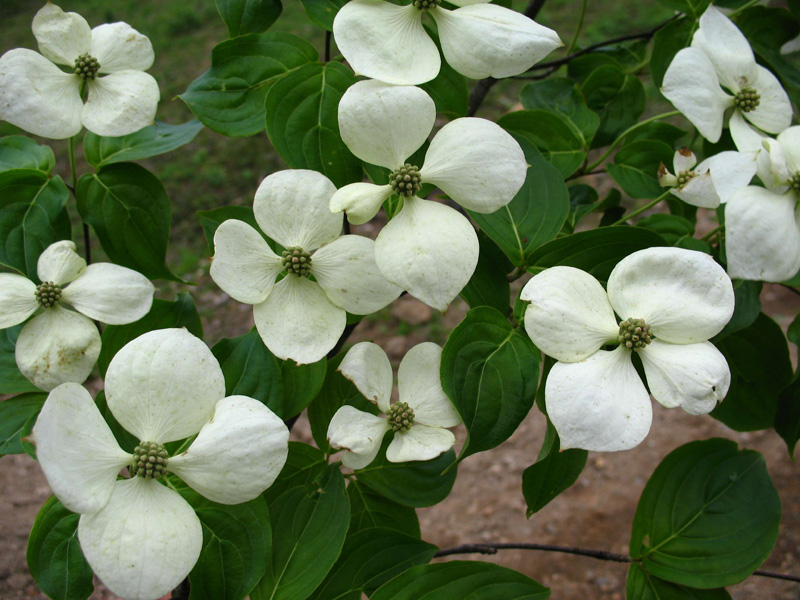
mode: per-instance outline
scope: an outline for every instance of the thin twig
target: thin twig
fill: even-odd
[[[329,31],[325,31],[325,62],[329,62],[331,59],[331,47],[332,33]]]

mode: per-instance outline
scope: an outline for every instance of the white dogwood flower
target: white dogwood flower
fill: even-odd
[[[656,247],[635,252],[619,262],[610,275],[606,292],[595,278],[582,270],[563,266],[550,268],[533,277],[522,290],[522,299],[530,302],[523,321],[529,337],[544,353],[558,360],[547,377],[545,392],[547,412],[560,437],[561,447],[603,451],[625,450],[638,445],[648,434],[653,416],[649,395],[631,360],[633,351],[640,356],[652,397],[668,408],[679,406],[691,414],[708,414],[726,395],[731,377],[725,357],[707,340],[717,334],[731,318],[734,308],[733,286],[725,271],[707,254],[683,249]],[[617,348],[609,351],[600,348],[614,344]],[[615,313],[624,319],[618,323]]]
[[[388,83],[406,85],[422,84],[436,77],[441,65],[439,50],[422,25],[422,13],[429,13],[435,21],[445,59],[457,72],[474,79],[489,77],[504,78],[522,73],[563,44],[556,32],[515,11],[487,2],[491,0],[456,0],[457,10],[449,10],[440,6],[441,0],[413,0],[411,4],[402,6],[381,0],[352,0],[339,10],[333,24],[333,32],[337,46],[357,74]]]
[[[156,80],[145,72],[154,63],[154,53],[149,39],[123,22],[106,24],[90,29],[85,19],[76,13],[66,13],[49,1],[34,17],[32,28],[42,54],[26,49],[12,49],[0,57],[0,117],[32,134],[54,139],[68,138],[78,134],[83,126],[100,136],[120,136],[129,134],[153,123],[160,94]],[[57,65],[66,66],[70,72],[63,71]],[[89,94],[84,105],[84,89]]]
[[[699,20],[700,27],[694,35],[691,46],[678,52],[664,75],[662,92],[705,138],[716,143],[721,136],[725,111],[731,107],[753,125],[768,133],[779,133],[791,124],[792,108],[788,96],[775,76],[767,69],[757,64],[751,48],[746,38],[730,19],[713,6],[709,6]],[[740,150],[736,128],[730,130]]]
[[[148,313],[152,305],[154,286],[145,276],[131,269],[108,263],[87,264],[75,251],[76,247],[72,241],[60,241],[49,246],[38,258],[37,274],[42,283],[38,285],[21,275],[0,272],[0,329],[15,326],[35,315],[22,329],[17,339],[15,349],[16,362],[23,375],[39,388],[48,391],[66,382],[82,383],[90,374],[100,354],[101,338],[93,320],[114,325],[127,324],[138,320]]]
[[[687,148],[681,148],[675,152],[673,163],[674,174],[670,173],[662,162],[659,169],[658,180],[661,187],[673,187],[669,192],[689,204],[704,208],[715,208],[729,200],[733,193],[749,184],[757,169],[756,163],[752,155],[733,151],[725,151],[706,159],[698,165],[696,156]]]
[[[410,349],[403,358],[398,370],[399,402],[391,403],[393,377],[391,365],[385,352],[373,342],[361,342],[352,347],[345,356],[338,369],[370,401],[378,406],[385,416],[377,416],[347,405],[340,408],[330,422],[327,434],[328,440],[332,447],[346,450],[342,459],[343,465],[354,470],[364,468],[374,460],[380,448],[383,437],[390,430],[394,431],[394,438],[387,448],[385,457],[391,462],[423,461],[433,459],[451,448],[455,442],[455,436],[447,428],[461,424],[461,418],[442,388],[440,379],[441,347],[431,342],[421,343]]]
[[[384,276],[430,306],[443,311],[470,279],[478,260],[478,239],[473,227],[465,217],[449,207],[416,197],[422,183],[434,184],[463,207],[481,213],[491,213],[510,202],[525,181],[527,164],[519,144],[499,126],[487,120],[475,118],[456,119],[443,127],[432,140],[421,168],[405,162],[427,139],[434,125],[436,113],[434,102],[424,90],[410,86],[394,86],[375,81],[363,81],[350,86],[339,103],[339,123],[342,140],[358,158],[391,171],[389,184],[380,186],[369,183],[357,183],[345,186],[333,195],[330,204],[331,211],[345,211],[350,222],[360,224],[373,218],[385,200],[395,193],[403,199],[403,208],[381,231],[375,242],[375,261]]]
[[[319,361],[335,346],[346,325],[346,312],[362,315],[377,311],[396,299],[403,290],[382,277],[375,263],[374,242],[362,236],[341,234],[343,215],[331,213],[328,206],[336,188],[323,174],[309,170],[286,170],[267,176],[256,191],[253,208],[256,221],[266,235],[285,248],[281,256],[275,254],[259,232],[241,220],[224,221],[214,234],[215,251],[210,274],[219,287],[234,299],[254,306],[255,324],[265,344],[276,356],[303,364]],[[280,274],[286,275],[276,282]]]
[[[282,421],[261,402],[244,396],[225,397],[224,373],[206,344],[183,329],[167,329],[148,332],[123,347],[110,362],[105,381],[107,405],[119,423],[140,440],[133,454],[122,451],[88,391],[76,383],[66,383],[51,391],[33,430],[38,459],[53,492],[68,509],[79,514],[78,537],[84,556],[96,574],[111,591],[127,600],[156,600],[174,588],[188,575],[199,557],[203,540],[202,526],[192,507],[180,495],[159,481],[167,472],[175,474],[196,491],[216,503],[237,504],[254,499],[272,484],[287,459],[289,431]],[[163,444],[197,435],[186,451],[170,458]],[[130,479],[117,479],[121,469],[129,466]]]

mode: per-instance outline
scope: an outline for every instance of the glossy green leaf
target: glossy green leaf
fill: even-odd
[[[654,140],[638,140],[624,146],[614,157],[614,163],[607,164],[607,171],[630,197],[640,199],[653,199],[663,194],[665,190],[658,184],[658,171],[661,164],[671,165],[674,153],[673,149],[665,143]]]
[[[642,560],[642,567],[652,575],[671,582],[692,587],[715,588],[737,583],[748,577],[770,554],[777,540],[781,509],[779,498],[767,472],[763,457],[753,450],[738,450],[736,443],[725,439],[716,438],[686,444],[673,451],[659,464],[642,493],[634,519],[630,545],[631,558]]]
[[[200,121],[215,132],[230,136],[248,136],[264,131],[264,100],[271,85],[282,76],[291,71],[318,59],[318,54],[311,44],[300,38],[289,34],[271,32],[243,36],[223,42],[213,49],[211,57],[211,68],[190,84],[186,91],[180,97]]]
[[[282,5],[280,0],[216,0],[216,5],[219,13],[228,28],[230,38],[264,32],[278,19],[282,11]]]
[[[360,530],[378,527],[394,529],[415,537],[420,538],[420,525],[414,508],[401,505],[394,502],[355,480],[351,480],[347,488],[351,509],[351,520],[349,535]]]
[[[604,199],[600,200],[597,192],[593,187],[583,184],[576,184],[569,187],[570,203],[570,211],[565,226],[566,232],[572,232],[580,221],[586,216],[592,213],[605,213],[606,211],[615,210],[619,207],[621,199],[621,194],[616,188],[612,188]]]
[[[478,306],[490,306],[502,312],[508,312],[510,301],[510,287],[507,275],[513,269],[513,265],[502,251],[482,230],[478,234],[480,252],[477,266],[470,280],[462,290],[460,295],[472,309]]]
[[[15,342],[23,325],[18,325],[4,330],[0,330],[0,394],[12,394],[38,391],[38,389],[23,376],[16,364],[15,351]]]
[[[324,384],[327,371],[327,362],[325,358],[314,363],[299,365],[291,360],[279,361],[284,393],[283,418],[287,419],[299,414],[317,397]]]
[[[45,503],[37,514],[28,542],[26,558],[30,572],[40,589],[54,600],[84,600],[93,592],[92,571],[84,557],[77,538],[77,530],[79,515],[69,511],[52,495]]]
[[[459,461],[472,454],[494,448],[507,439],[517,428],[532,407],[538,383],[540,353],[522,330],[513,328],[505,315],[490,307],[479,307],[469,311],[464,319],[451,333],[444,347],[441,366],[442,387],[457,409],[468,431],[468,436],[459,455]]]
[[[659,3],[669,9],[686,13],[695,17],[699,17],[708,5],[710,0],[658,0]]]
[[[516,571],[490,563],[473,561],[454,561],[413,567],[382,586],[371,596],[371,600],[454,600],[458,599],[481,600],[544,600],[550,597],[550,590],[524,575]]]
[[[142,129],[134,133],[120,137],[102,137],[91,132],[87,132],[84,141],[84,150],[86,161],[95,167],[115,163],[138,160],[160,155],[174,150],[191,142],[203,128],[203,124],[196,119],[180,125],[172,125],[160,122]]]
[[[690,18],[680,18],[668,24],[657,31],[653,38],[653,48],[650,63],[651,72],[655,85],[660,88],[662,84],[664,75],[677,52],[690,45],[694,29],[694,21]],[[681,3],[685,0],[673,0]]]
[[[527,85],[520,91],[520,100],[525,109],[547,109],[558,112],[568,119],[574,130],[581,138],[583,147],[588,148],[600,124],[600,120],[597,114],[588,107],[581,91],[573,80],[566,78],[551,78],[538,82],[534,82]]]
[[[39,255],[52,243],[71,238],[71,223],[66,207],[70,192],[59,176],[51,178],[41,171],[30,169],[15,169],[0,173],[0,238],[3,242],[0,246],[0,264],[18,271],[38,283],[37,264]]]
[[[726,336],[751,326],[755,321],[761,312],[761,307],[760,296],[762,288],[762,282],[758,281],[750,281],[736,280],[734,283],[734,290],[735,306],[733,315],[721,332],[714,337],[712,341],[718,342]]]
[[[300,0],[309,18],[317,25],[328,31],[332,31],[333,21],[340,8],[346,4],[348,0]]]
[[[0,456],[8,454],[20,454],[24,452],[21,439],[21,434],[27,422],[38,415],[47,397],[47,393],[37,392],[31,392],[3,400],[0,404]]]
[[[793,457],[795,448],[797,443],[800,438],[800,379],[795,373],[795,377],[791,384],[782,390],[779,398],[774,425],[776,431],[786,443],[789,456]]]
[[[171,205],[166,190],[158,178],[148,170],[135,163],[119,163],[102,167],[97,173],[84,175],[79,181],[76,190],[78,211],[85,222],[92,226],[105,252],[112,262],[138,271],[151,279],[166,279],[180,281],[169,269],[165,263],[171,225]]]
[[[649,574],[638,564],[632,564],[629,569],[626,588],[626,600],[731,600],[730,596],[724,588],[708,589],[695,589],[661,580]]]
[[[648,216],[637,222],[636,226],[645,228],[654,231],[660,235],[672,246],[677,246],[686,239],[693,237],[695,230],[695,226],[691,221],[683,217],[677,215],[660,213],[656,213]]]
[[[343,93],[357,80],[351,71],[339,62],[308,64],[278,80],[270,89],[265,100],[267,133],[276,150],[292,169],[315,169],[326,176],[338,187],[361,181],[363,176],[361,161],[350,152],[340,137],[338,122],[338,105]]]
[[[41,171],[46,174],[50,174],[55,166],[55,157],[51,147],[44,145],[40,145],[28,137],[15,135],[0,138],[0,172],[16,169],[29,169]]]
[[[645,110],[646,96],[643,84],[635,74],[626,74],[617,66],[606,65],[590,74],[582,85],[582,90],[590,107],[598,112],[600,119],[600,126],[592,142],[592,147],[599,148],[610,144],[624,131],[635,124]]]
[[[314,483],[324,472],[328,465],[325,455],[319,450],[310,445],[298,442],[290,441],[287,460],[281,472],[271,487],[263,494],[270,506],[287,490],[300,486],[310,492],[316,489]]]

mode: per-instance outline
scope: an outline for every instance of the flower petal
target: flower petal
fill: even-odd
[[[233,219],[229,219],[221,224],[217,229],[214,236],[215,253],[211,265],[210,274],[215,283],[230,296],[240,302],[248,304],[257,304],[264,301],[272,290],[276,279],[283,269],[281,260],[271,249],[259,232],[245,222]]]
[[[62,299],[84,315],[107,324],[118,325],[135,322],[143,317],[149,312],[153,302],[154,286],[145,276],[131,269],[109,263],[97,263],[88,266],[82,275],[63,290]]]
[[[334,305],[328,298],[320,286],[304,277],[288,275],[276,284],[272,292],[265,301],[254,306],[254,317],[256,326],[265,344],[278,358],[294,360],[298,364],[306,364],[316,362],[325,356],[336,344],[346,325],[346,311]]]
[[[759,128],[770,133],[780,133],[791,125],[792,117],[792,106],[787,94],[778,80],[770,71],[759,65],[757,69],[758,76],[753,86],[760,95],[760,102],[756,109],[749,112],[744,113],[744,117]]]
[[[39,305],[34,296],[37,286],[25,277],[16,274],[6,273],[0,273],[0,329],[11,327],[23,322],[37,310]]]
[[[800,231],[795,210],[797,196],[792,193],[778,195],[762,188],[750,186],[735,193],[725,208],[726,242],[726,251],[729,275],[734,278],[778,282],[792,278],[800,269]]]
[[[425,91],[413,86],[395,86],[372,80],[357,82],[346,90],[339,104],[338,115],[340,131],[343,140],[354,155],[367,162],[394,170],[402,166],[411,155],[425,143],[433,128],[436,115],[435,103]]]
[[[385,413],[389,410],[393,383],[393,377],[392,368],[387,355],[380,346],[371,342],[361,342],[356,344],[348,351],[337,370],[347,379],[352,382],[367,400],[376,404]]]
[[[702,136],[714,143],[719,140],[722,130],[724,111],[733,104],[733,98],[725,93],[720,87],[714,67],[708,57],[698,48],[684,48],[676,54],[664,75],[661,92],[698,130]]]
[[[439,427],[454,427],[462,422],[460,415],[442,388],[440,374],[442,348],[433,342],[425,342],[412,347],[405,355],[400,364],[398,372],[399,401],[408,403],[414,412],[414,423]]]
[[[108,407],[122,426],[143,441],[164,443],[185,438],[198,432],[213,415],[215,404],[225,396],[224,376],[216,359],[203,341],[189,333],[186,329],[163,329],[145,333],[127,344],[114,356],[106,372],[105,388]]]
[[[97,328],[91,320],[71,310],[56,305],[35,317],[23,327],[16,342],[15,352],[17,365],[21,372],[38,388],[49,391],[66,382],[82,383],[88,378],[99,356],[101,345],[101,340]]]
[[[336,189],[332,182],[323,175],[315,171],[297,169],[280,171],[269,176],[262,181],[256,193],[253,207],[256,221],[266,235],[285,247],[299,246],[307,252],[311,252],[319,247],[336,239],[341,233],[343,220],[341,215],[332,213],[329,208],[330,201]]]
[[[76,253],[76,243],[69,240],[64,240],[52,244],[45,249],[39,257],[37,264],[37,275],[42,282],[51,282],[57,285],[62,286],[75,280],[85,271],[87,264],[85,260]]]
[[[414,424],[408,431],[401,433],[395,433],[394,438],[387,448],[386,453],[387,460],[394,463],[430,460],[437,457],[451,448],[456,442],[454,434],[447,429],[420,424]]]
[[[345,235],[320,248],[313,256],[311,272],[330,300],[336,305],[353,314],[364,315],[378,311],[396,299],[403,290],[385,279],[375,263],[374,240],[355,235]]]
[[[632,363],[629,351],[621,346],[612,351],[599,351],[582,361],[575,363],[558,362],[553,366],[546,381],[545,394],[547,413],[559,435],[562,449],[579,448],[595,451],[614,451],[630,449],[638,445],[646,436],[649,431],[652,419],[652,408],[649,396]]]
[[[681,148],[675,152],[673,160],[673,165],[676,175],[684,171],[690,171],[697,163],[697,159],[694,153],[687,148]]]
[[[438,26],[443,53],[447,62],[458,72],[473,79],[489,77],[502,78],[520,74],[527,70],[563,44],[556,32],[539,24],[518,12],[497,5],[481,3],[463,7],[452,11],[440,8],[430,11]]]
[[[81,79],[73,74],[65,73],[41,55],[29,49],[14,49],[0,57],[0,118],[9,122],[30,133],[53,139],[65,139],[77,134],[82,130],[81,115],[83,104],[80,94]]]
[[[78,383],[65,383],[54,389],[49,395],[33,429],[38,460],[50,486],[57,497],[69,510],[79,513],[93,513],[104,507],[111,497],[117,477],[121,469],[131,463],[132,455],[124,452],[119,446],[113,434],[103,418],[88,391]]]
[[[710,342],[677,345],[654,339],[651,344],[639,351],[651,393],[655,399],[668,408],[679,406],[689,413],[696,415],[709,413],[726,396],[732,376],[724,355]]]
[[[743,114],[740,110],[734,110],[729,121],[730,132],[737,149],[741,152],[746,152],[759,153],[763,148],[763,142],[768,139],[764,134],[759,132],[755,129],[744,119]]]
[[[327,432],[327,438],[330,445],[335,448],[347,450],[342,459],[343,465],[354,470],[366,467],[373,461],[379,450],[384,436],[390,428],[385,418],[379,417],[359,410],[349,405],[345,405],[338,409],[331,420]]]
[[[401,85],[418,85],[434,79],[440,71],[441,61],[438,49],[421,24],[421,12],[411,5],[399,6],[380,0],[352,0],[339,10],[333,22],[333,28],[336,44],[357,75],[362,75],[384,82]]]
[[[116,481],[113,494],[106,507],[97,513],[81,515],[78,527],[78,537],[83,554],[94,572],[113,593],[128,600],[157,600],[172,590],[187,576],[198,560],[203,542],[202,526],[192,507],[178,493],[155,481],[136,477],[132,479]]]
[[[337,190],[330,200],[330,212],[345,212],[350,223],[355,224],[363,224],[372,219],[379,211],[384,201],[392,195],[392,189],[390,185],[379,186],[371,183],[360,182],[347,185]]]
[[[136,132],[145,127],[154,124],[154,119],[160,96],[160,92],[156,80],[149,74],[139,71],[126,70],[113,73],[96,79],[88,84],[88,99],[83,108],[81,119],[87,129],[100,136],[113,137],[122,136]]]
[[[37,12],[33,20],[32,27],[33,33],[37,40],[40,51],[46,58],[58,64],[73,67],[75,61],[80,55],[89,51],[91,44],[91,31],[89,25],[83,17],[73,12],[66,13],[56,5],[49,2]]]
[[[145,71],[151,67],[154,61],[154,54],[152,45],[149,39],[126,23],[122,22],[104,24],[91,29],[91,49],[90,54],[95,57],[100,65],[100,73],[109,73],[127,70]]]
[[[521,293],[521,299],[530,302],[525,312],[524,325],[529,337],[545,354],[562,361],[575,362],[589,357],[610,340],[615,340],[619,333],[619,328],[606,292],[595,278],[584,271],[572,267],[558,266],[542,271],[527,282]]]
[[[509,203],[524,183],[528,166],[523,152],[517,141],[501,127],[490,121],[478,118],[459,118],[445,125],[432,140],[420,173],[422,181],[436,185],[454,200],[466,208],[481,213],[490,213]]]
[[[708,171],[698,174],[682,186],[670,190],[672,194],[691,205],[706,208],[716,208],[720,203],[720,199],[717,193],[710,173]]]
[[[734,93],[745,87],[752,85],[756,78],[756,62],[750,45],[745,37],[732,21],[720,11],[713,6],[709,6],[698,21],[700,26],[693,38],[691,46],[700,50],[710,59],[722,84]]]
[[[790,177],[800,172],[800,126],[793,126],[782,131],[777,137],[780,147],[782,148],[787,172],[785,176]]]
[[[711,175],[713,185],[721,203],[726,203],[736,191],[747,186],[756,173],[757,165],[752,154],[732,151],[725,151],[711,157],[702,162],[697,168],[698,172],[708,171]]]
[[[283,421],[261,402],[245,396],[232,396],[220,400],[216,405],[213,418],[203,426],[197,437],[183,454],[169,459],[168,469],[180,477],[191,487],[210,500],[224,504],[237,504],[251,500],[271,486],[285,464],[288,453],[289,431]]]
[[[380,232],[375,243],[375,259],[379,269],[388,280],[398,285],[433,308],[443,311],[469,281],[477,264],[479,246],[476,233],[469,221],[455,210],[436,202],[411,197],[405,199],[403,209]]]

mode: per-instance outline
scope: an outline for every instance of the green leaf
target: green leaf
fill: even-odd
[[[15,351],[15,342],[23,325],[18,325],[4,330],[0,330],[0,394],[12,394],[38,391],[38,389],[23,376],[16,364]]]
[[[363,530],[348,536],[340,557],[324,581],[309,598],[309,600],[345,600],[354,592],[370,593],[389,580],[411,567],[428,563],[438,549],[434,545],[392,529],[378,527]]]
[[[338,187],[363,180],[361,161],[350,152],[340,137],[338,122],[338,105],[344,91],[357,80],[350,70],[338,62],[309,64],[288,74],[275,83],[270,89],[265,100],[267,133],[276,150],[292,169],[315,169],[326,176]]]
[[[23,430],[30,419],[36,418],[47,397],[47,393],[33,392],[19,395],[0,402],[0,456],[10,454],[20,454],[24,452],[21,439]]]
[[[30,572],[40,589],[54,600],[84,600],[93,592],[92,571],[84,557],[77,538],[77,528],[80,515],[70,512],[54,496],[50,496],[37,514],[28,542],[26,558]]]
[[[263,495],[271,507],[284,492],[295,487],[301,487],[310,492],[317,489],[313,484],[324,472],[328,465],[325,455],[319,450],[307,444],[290,441],[287,461],[273,485],[265,491]]]
[[[384,585],[376,591],[370,600],[448,600],[452,599],[487,600],[546,600],[550,595],[550,590],[524,575],[516,571],[490,563],[473,561],[453,561],[415,567],[407,570]]]
[[[496,123],[511,133],[524,137],[534,144],[542,153],[545,158],[557,169],[563,179],[575,172],[583,162],[586,157],[582,138],[570,121],[559,112],[540,109],[516,111],[502,116]]]
[[[143,334],[157,329],[178,328],[184,327],[195,336],[202,338],[203,334],[200,318],[191,295],[184,292],[179,294],[175,301],[169,301],[158,299],[154,300],[150,312],[138,321],[125,325],[112,325],[106,326],[102,334],[102,346],[98,362],[100,373],[104,377],[109,364],[113,357],[124,345]]]
[[[514,329],[505,315],[490,307],[479,307],[469,311],[464,319],[451,333],[444,347],[441,365],[442,387],[457,409],[468,431],[468,435],[459,456],[459,461],[472,454],[494,448],[507,439],[516,429],[532,407],[538,383],[540,353],[521,329]]]
[[[779,397],[782,389],[791,381],[792,368],[786,339],[779,325],[761,313],[751,326],[731,334],[718,342],[717,346],[726,358],[731,371],[731,385],[725,398],[710,415],[738,431],[750,431],[771,428],[775,420]]]
[[[547,109],[561,113],[567,119],[581,139],[584,148],[588,148],[600,124],[600,120],[597,114],[588,107],[581,91],[573,80],[566,78],[553,78],[538,82],[534,82],[527,85],[520,91],[520,100],[525,109]]]
[[[635,74],[626,74],[618,67],[609,65],[596,70],[584,81],[582,88],[589,106],[598,112],[601,124],[592,142],[592,148],[599,148],[608,145],[614,141],[616,137],[631,126],[635,124],[645,109],[646,97],[644,86]]]
[[[482,230],[497,243],[515,265],[522,266],[530,264],[530,258],[539,246],[555,238],[561,229],[569,212],[569,194],[562,177],[552,165],[547,163],[526,138],[514,135],[525,152],[526,159],[530,165],[523,186],[509,204],[490,214],[484,214],[467,211]]]
[[[328,31],[332,31],[333,21],[339,10],[349,0],[300,0],[309,18],[317,25]]]
[[[528,263],[537,272],[553,266],[571,266],[586,271],[601,281],[606,281],[614,267],[623,258],[636,251],[655,246],[667,246],[666,241],[659,235],[649,230],[636,227],[619,226],[617,227],[608,227],[575,233],[546,243],[533,252]]]
[[[239,395],[247,396],[259,400],[281,418],[287,418],[284,414],[284,393],[280,367],[277,360],[264,344],[258,332],[253,328],[248,334],[235,338],[221,340],[212,347],[212,352],[221,366],[225,379],[226,396]]]
[[[734,285],[735,307],[733,315],[721,332],[714,337],[712,341],[716,343],[728,335],[746,328],[753,324],[761,312],[760,294],[762,289],[762,282],[758,281],[749,281],[735,280]]]
[[[0,172],[16,169],[28,169],[37,170],[49,175],[55,167],[55,155],[49,146],[37,144],[34,140],[24,136],[7,136],[0,139]]]
[[[775,430],[786,443],[789,455],[793,457],[795,448],[797,443],[800,438],[800,379],[796,374],[793,382],[782,391],[779,397],[778,405],[774,425]]]
[[[404,506],[417,507],[432,506],[443,500],[449,495],[456,478],[455,455],[452,449],[429,461],[415,461],[403,463],[392,463],[387,460],[385,455],[391,436],[386,437],[376,459],[367,467],[356,472],[357,480],[387,498]]]
[[[250,594],[252,600],[304,600],[323,580],[340,555],[350,520],[349,502],[345,490],[344,479],[337,465],[331,465],[319,480],[319,490],[309,494],[303,487],[293,487],[280,496],[270,508],[270,519],[273,525],[273,538],[279,542],[273,545],[272,560],[264,577]]]
[[[677,52],[690,45],[694,29],[694,20],[690,18],[680,18],[668,24],[656,32],[653,38],[653,48],[650,63],[651,74],[656,87],[660,88],[662,84],[664,75]],[[684,0],[675,0],[679,3]]]
[[[694,235],[695,227],[691,221],[683,217],[677,215],[660,213],[656,213],[642,219],[635,226],[642,227],[654,231],[660,235],[672,246],[676,246]]]
[[[355,480],[351,480],[347,488],[351,509],[351,521],[349,531],[349,536],[360,530],[377,527],[390,528],[418,538],[420,537],[420,528],[418,519],[414,508],[401,505],[388,499]]]
[[[190,84],[186,91],[180,97],[200,121],[215,132],[230,136],[251,136],[264,130],[264,100],[271,85],[286,73],[318,59],[318,54],[311,44],[300,38],[289,34],[271,32],[244,36],[220,43],[213,49],[211,57],[211,68]]]
[[[512,269],[513,265],[502,251],[483,231],[479,231],[478,236],[480,251],[477,266],[470,280],[462,290],[460,295],[472,309],[478,306],[490,306],[504,313],[508,312],[510,301],[510,287],[507,275]]]
[[[650,574],[671,582],[692,587],[712,588],[735,584],[747,578],[770,554],[777,540],[781,511],[780,500],[767,472],[763,457],[753,450],[737,450],[736,442],[716,438],[686,444],[673,451],[659,464],[642,493],[634,519],[630,545],[631,558],[642,560],[642,566]]]
[[[138,271],[151,279],[164,279],[180,281],[169,269],[165,263],[171,225],[171,206],[166,190],[158,178],[146,169],[135,163],[119,163],[102,167],[96,174],[86,174],[79,180],[76,191],[78,211],[85,222],[92,226],[109,258],[115,263]]]
[[[800,345],[800,314],[797,314],[787,330],[787,337],[790,342],[797,346]],[[759,302],[759,313],[760,311],[760,300]]]
[[[708,5],[710,0],[658,0],[659,3],[669,9],[686,13],[695,17],[699,17]]]
[[[537,462],[525,469],[523,473],[522,490],[526,501],[528,518],[540,510],[556,497],[574,484],[584,469],[588,455],[587,451],[579,449],[571,449],[560,451],[560,442],[553,427],[548,420],[548,431],[552,431],[551,438],[546,440]]]
[[[453,69],[446,61],[442,61],[440,70],[437,76],[432,80],[419,86],[435,101],[436,112],[442,114],[452,120],[458,118],[467,116],[469,105],[469,88],[465,77]],[[426,27],[427,33],[434,41],[441,53],[441,46],[438,35],[431,27]],[[423,164],[419,162],[411,164]]]
[[[279,361],[284,393],[283,418],[287,419],[299,414],[318,396],[324,384],[327,371],[327,358],[323,358],[315,363],[299,365],[290,360]]]
[[[0,173],[0,238],[3,242],[0,246],[0,264],[18,271],[34,281],[38,281],[37,270],[38,257],[48,246],[57,241],[71,239],[71,229],[70,218],[66,209],[69,191],[59,176],[51,178],[41,171],[29,169],[15,169]]]
[[[650,575],[638,564],[631,564],[628,574],[626,592],[626,600],[731,600],[730,596],[724,588],[708,589],[695,589],[667,582]]]
[[[626,145],[615,155],[613,164],[607,164],[607,171],[630,197],[640,199],[653,199],[663,194],[665,190],[658,184],[658,171],[661,164],[671,164],[674,153],[673,149],[665,143],[654,140],[638,140]]]
[[[84,139],[84,150],[86,161],[94,167],[100,167],[108,164],[138,160],[160,155],[174,150],[191,142],[203,128],[203,124],[196,119],[180,125],[172,125],[160,122],[142,129],[126,136],[118,137],[103,137],[88,131]]]
[[[616,188],[612,188],[604,199],[600,200],[597,192],[593,187],[582,184],[576,184],[569,187],[570,203],[570,211],[565,228],[567,233],[572,232],[581,219],[589,214],[597,212],[605,213],[610,210],[616,210],[619,206],[621,199],[621,194]]]
[[[270,28],[279,17],[282,11],[282,5],[280,0],[216,0],[216,5],[219,13],[228,28],[229,36],[233,38],[244,35],[260,33]]]

